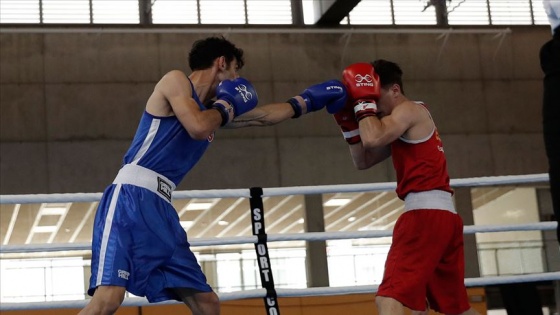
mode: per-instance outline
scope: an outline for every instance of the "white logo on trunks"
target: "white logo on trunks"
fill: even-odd
[[[118,277],[123,279],[128,280],[129,278],[130,273],[128,271],[122,270],[119,269],[118,272]]]
[[[169,201],[171,202],[172,187],[166,181],[159,177],[158,178],[158,192]]]

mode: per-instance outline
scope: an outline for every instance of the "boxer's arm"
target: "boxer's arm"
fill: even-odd
[[[236,117],[223,128],[237,128],[253,126],[270,126],[292,118],[295,113],[292,106],[288,103],[271,103],[263,106],[259,106],[248,112]],[[305,102],[301,101],[303,107],[305,108]]]
[[[251,126],[270,126],[292,118],[297,118],[302,115],[320,110],[326,106],[330,113],[336,111],[342,107],[346,100],[346,91],[342,83],[337,80],[331,80],[310,86],[301,93],[291,98],[284,103],[276,103],[254,108],[254,109],[238,117],[234,118],[232,122],[228,123],[225,127],[236,128]]]
[[[388,145],[367,150],[363,146],[362,141],[357,143],[349,146],[351,155],[354,165],[358,170],[362,170],[367,169],[383,161],[391,156],[390,144]]]
[[[218,129],[222,121],[221,115],[218,111],[214,110],[201,111],[198,105],[191,95],[191,89],[186,87],[190,87],[190,83],[184,73],[178,70],[174,70],[166,74],[157,84],[147,104],[146,108],[147,112],[156,116],[166,116],[175,115],[193,139],[202,140],[207,138],[214,130]]]
[[[411,101],[396,107],[391,114],[380,118],[377,116],[369,116],[364,118],[359,121],[360,134],[364,148],[368,150],[387,146],[397,139],[414,126],[414,125],[418,119],[416,104],[415,106]]]

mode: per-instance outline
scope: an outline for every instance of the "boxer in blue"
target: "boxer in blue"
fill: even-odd
[[[182,301],[189,307],[194,315],[216,315],[220,313],[218,297],[209,285],[190,247],[185,230],[181,227],[178,215],[171,203],[173,190],[202,156],[212,140],[216,129],[220,127],[234,128],[252,126],[267,126],[327,107],[330,112],[335,112],[345,104],[346,91],[341,82],[334,80],[313,85],[284,103],[275,103],[257,107],[258,96],[252,84],[237,73],[244,65],[243,51],[222,37],[211,37],[195,41],[189,55],[190,76],[178,70],[170,71],[161,78],[148,100],[132,143],[124,157],[122,166],[112,184],[105,189],[96,214],[93,234],[91,276],[88,294],[94,296],[79,315],[112,314],[120,307],[126,291],[138,296],[145,296],[151,303],[172,299]]]

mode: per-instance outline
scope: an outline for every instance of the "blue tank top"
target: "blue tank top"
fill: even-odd
[[[123,164],[135,164],[152,170],[166,177],[177,186],[185,176],[199,160],[206,150],[214,135],[205,140],[196,140],[191,137],[176,116],[161,117],[152,115],[144,111],[137,130],[131,145],[124,157]],[[192,95],[202,111],[206,109],[198,97],[191,82]]]

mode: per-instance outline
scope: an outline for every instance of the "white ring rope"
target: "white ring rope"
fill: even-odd
[[[392,230],[371,230],[369,231],[335,232],[317,232],[299,233],[267,234],[267,242],[294,241],[317,241],[367,238],[388,237],[392,236]],[[91,243],[68,243],[64,244],[46,244],[24,245],[0,245],[0,254],[13,253],[47,252],[85,250],[87,251],[91,249]],[[464,227],[464,234],[484,233],[491,232],[524,231],[528,231],[539,230],[543,231],[556,229],[558,222],[545,222],[510,225],[477,225]],[[257,236],[237,236],[239,237],[215,238],[204,238],[194,239],[190,241],[191,246],[195,247],[200,246],[207,246],[228,245],[254,243],[258,241]]]
[[[331,185],[307,186],[280,187],[274,188],[263,188],[263,197],[291,195],[350,192],[361,192],[384,191],[393,190],[396,186],[396,182],[387,182],[385,183],[353,184]],[[39,194],[17,195],[0,195],[0,204],[17,204],[59,202],[95,202],[101,200],[102,193],[59,193],[57,194]],[[548,182],[549,178],[547,173],[541,174],[519,175],[468,178],[462,179],[452,179],[450,183],[452,187],[485,186],[502,185],[511,185]],[[199,190],[177,191],[173,193],[173,199],[205,198],[250,197],[250,193],[249,189],[215,189],[213,190]]]
[[[386,183],[289,187],[279,188],[263,188],[263,196],[277,196],[299,194],[310,194],[352,192],[385,191],[396,188],[396,182]],[[370,231],[342,232],[324,232],[273,234],[267,236],[267,242],[286,241],[310,241],[383,237],[388,237],[392,235],[392,230],[374,230]],[[0,204],[13,204],[57,202],[92,202],[99,201],[102,193],[77,193],[71,194],[0,195]],[[485,177],[451,180],[452,187],[526,184],[549,181],[548,174],[535,174],[531,175]],[[276,289],[278,297],[285,297],[331,295],[373,293],[377,292],[378,285],[365,285],[346,287],[327,287],[300,289]],[[465,279],[465,284],[468,287],[525,282],[560,280],[560,272],[543,273],[511,276],[497,276]],[[464,227],[464,234],[470,234],[488,232],[523,231],[538,230],[555,230],[558,222],[540,222],[517,225],[481,225]],[[67,244],[17,245],[0,246],[0,254],[78,250],[90,250],[91,243]],[[23,303],[0,303],[0,311],[15,310],[36,310],[41,309],[82,308],[90,301],[85,300],[67,301]],[[201,198],[250,197],[250,189],[222,189],[218,190],[202,190],[178,191],[174,193],[174,199]],[[192,246],[227,245],[254,243],[258,241],[257,236],[244,236],[242,237],[216,238],[203,238],[190,240]],[[224,293],[219,293],[220,300],[224,301],[254,298],[262,298],[266,296],[266,289],[258,289]],[[180,304],[177,300],[151,304],[145,298],[126,298],[122,306],[137,306],[167,304]]]
[[[359,286],[335,287],[321,287],[301,289],[296,289],[276,288],[277,297],[292,297],[311,296],[332,295],[363,294],[376,293],[379,285],[361,285]],[[465,278],[465,285],[468,287],[476,287],[492,285],[544,281],[556,281],[560,280],[560,272],[549,272],[524,275],[508,276],[494,276],[475,278]],[[86,300],[79,300],[75,301],[40,302],[28,303],[0,303],[0,311],[17,310],[59,309],[66,308],[82,308],[90,301]],[[220,300],[225,301],[265,297],[266,293],[266,289],[254,289],[241,291],[222,293],[218,293]],[[152,305],[181,304],[181,302],[172,300],[159,303],[150,303],[144,298],[126,298],[121,305],[126,306],[139,306]]]

